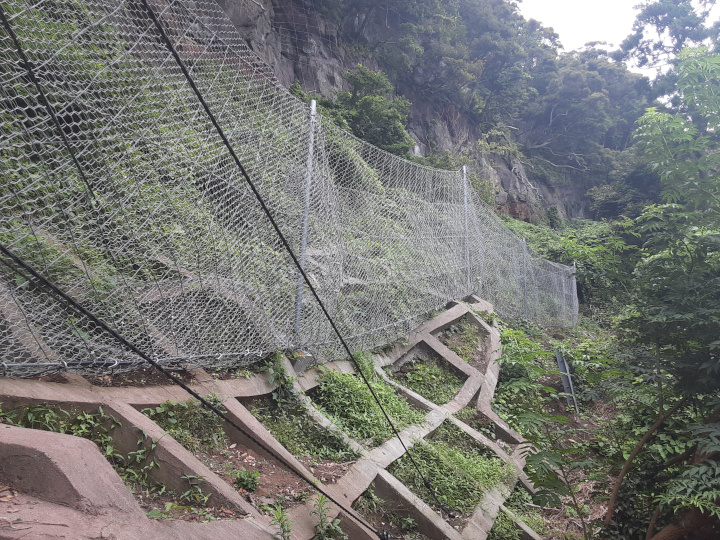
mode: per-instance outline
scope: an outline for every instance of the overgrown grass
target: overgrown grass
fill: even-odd
[[[313,421],[300,406],[280,407],[273,401],[268,399],[254,403],[250,411],[272,434],[283,446],[296,456],[330,460],[340,462],[356,459],[357,455],[351,450],[347,446],[340,436],[322,428]]]
[[[223,425],[223,421],[209,409],[205,407],[197,400],[192,399],[184,402],[168,401],[156,407],[143,409],[141,412],[150,418],[184,447],[195,453],[204,448],[221,448],[226,439],[226,435]],[[210,395],[207,399],[222,410],[222,401],[217,395]]]
[[[510,497],[505,501],[504,505],[533,530],[540,534],[545,534],[545,522],[539,510],[527,505],[533,502],[530,494],[518,485],[513,491]],[[521,532],[507,514],[500,512],[497,517],[491,530],[488,536],[488,540],[519,540],[523,537]]]
[[[542,383],[542,379],[552,371],[552,354],[544,350],[542,346],[530,340],[523,331],[503,328],[501,335],[503,346],[503,354],[500,360],[501,369],[497,388],[492,401],[493,410],[513,428],[524,434],[528,434],[540,420],[546,403],[557,397],[557,390]]]
[[[371,393],[359,375],[353,374],[344,374],[334,370],[325,369],[321,371],[319,387],[313,391],[313,399],[334,422],[350,436],[371,446],[376,446],[393,435],[392,430]],[[424,417],[423,413],[412,408],[408,402],[396,394],[395,390],[374,373],[372,363],[365,359],[359,359],[360,365],[373,390],[397,429],[401,429],[409,425],[421,422]]]
[[[481,339],[478,327],[471,323],[466,314],[456,323],[444,331],[445,338],[449,340],[448,347],[466,362],[471,362],[476,354]],[[450,340],[454,335],[459,337],[457,340]]]
[[[406,454],[387,469],[432,507],[439,510],[435,497],[447,509],[467,514],[471,514],[483,498],[484,492],[511,479],[515,469],[478,445],[473,440],[451,423],[445,421],[429,440],[418,441],[411,449],[413,458],[433,488],[435,496],[427,488]]]
[[[410,370],[393,374],[403,385],[436,404],[445,404],[455,397],[465,381],[441,360],[436,359],[424,360],[414,356],[410,363]]]

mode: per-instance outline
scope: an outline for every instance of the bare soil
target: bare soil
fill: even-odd
[[[340,463],[327,460],[317,460],[311,457],[299,457],[298,460],[317,478],[324,484],[334,484],[346,474],[355,462],[353,461]]]
[[[303,502],[310,493],[311,489],[307,482],[291,471],[274,460],[267,460],[252,451],[233,444],[224,450],[218,449],[206,449],[195,456],[226,482],[232,486],[252,504],[262,511],[263,505],[281,504],[285,508],[291,508]],[[234,470],[243,470],[260,472],[259,486],[255,491],[249,492],[234,485],[235,478],[230,474]]]
[[[387,534],[386,538],[393,540],[428,540],[430,539],[426,536],[416,532],[406,532],[392,522],[394,521],[383,512],[379,511],[375,512],[363,514],[363,516],[370,525],[376,530]]]
[[[159,386],[165,386],[174,384],[165,375],[152,366],[138,370],[108,375],[97,375],[84,377],[91,383],[96,386],[109,387],[117,387],[134,386],[138,387]],[[190,384],[193,380],[192,376],[188,371],[172,371],[172,374],[186,384]]]

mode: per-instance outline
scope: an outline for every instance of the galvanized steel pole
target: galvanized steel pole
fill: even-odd
[[[527,245],[524,237],[522,242],[523,248],[523,289],[524,311],[524,316],[526,320],[528,317],[527,294]]]
[[[471,288],[471,274],[470,257],[468,215],[468,195],[467,172],[467,166],[462,166],[463,181],[464,203],[464,216],[465,238],[465,252],[466,274],[466,280],[467,294],[471,294],[473,292]]]
[[[308,231],[309,215],[313,167],[314,137],[316,114],[316,101],[311,99],[310,104],[309,133],[308,152],[306,167],[306,179],[301,243],[299,257],[300,265],[304,272],[306,254]],[[295,334],[297,339],[299,337],[302,312],[302,301],[304,286],[302,275],[298,275],[298,279],[296,299]]]

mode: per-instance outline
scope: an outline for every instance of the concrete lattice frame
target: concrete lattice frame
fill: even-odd
[[[69,530],[72,538],[157,539],[189,538],[215,540],[219,538],[270,539],[275,532],[268,519],[224,481],[138,410],[168,401],[184,401],[191,397],[177,386],[111,388],[94,386],[81,376],[65,374],[68,384],[0,378],[0,401],[5,409],[45,402],[63,407],[91,411],[100,407],[122,423],[113,433],[116,446],[121,453],[135,450],[139,435],[158,440],[154,455],[160,466],[151,471],[152,478],[172,489],[185,489],[183,475],[203,476],[203,492],[212,494],[213,505],[233,509],[246,519],[200,523],[149,519],[93,443],[75,437],[0,424],[0,473],[21,492],[11,514],[4,515],[8,503],[0,505],[0,539],[67,537]],[[418,523],[418,530],[430,538],[440,540],[485,539],[499,511],[506,512],[528,538],[540,538],[502,505],[517,481],[532,489],[523,473],[524,461],[520,452],[521,436],[505,424],[490,408],[499,373],[500,337],[497,327],[489,325],[474,312],[492,312],[492,305],[474,296],[463,302],[452,302],[447,310],[420,326],[389,353],[374,356],[375,371],[412,403],[427,411],[424,422],[404,429],[399,435],[409,449],[415,440],[427,437],[445,421],[452,422],[472,438],[515,467],[514,481],[487,492],[462,531],[455,529],[385,469],[405,453],[396,437],[370,450],[348,438],[305,397],[308,414],[324,428],[337,431],[361,457],[338,482],[323,487],[347,508],[374,482],[376,495],[394,503]],[[288,467],[313,484],[318,480],[237,400],[263,396],[275,389],[263,373],[249,379],[215,380],[202,370],[194,370],[193,389],[202,395],[216,394],[223,397],[228,417],[282,458]],[[432,350],[467,378],[452,401],[438,406],[387,377],[383,367],[396,362],[419,347]],[[440,342],[435,336],[465,316],[479,329],[487,367],[485,374],[475,369]],[[477,396],[477,412],[495,427],[495,434],[516,449],[509,451],[452,416],[465,407]],[[313,537],[314,520],[311,514],[313,499],[288,511],[293,524],[293,538],[305,540]],[[284,360],[288,372],[297,376],[294,385],[299,394],[318,385],[318,371],[313,369],[297,374],[291,362]],[[351,539],[372,539],[376,536],[350,516],[343,514],[342,524]],[[231,440],[265,457],[271,457],[246,437],[229,427],[225,430]],[[335,362],[325,366],[345,372],[353,371],[350,362]]]

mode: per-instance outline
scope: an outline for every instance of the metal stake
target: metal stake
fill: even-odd
[[[523,288],[524,310],[524,316],[526,320],[528,317],[527,294],[527,266],[526,262],[527,256],[527,245],[524,237],[522,241],[523,249]]]
[[[472,293],[471,284],[470,250],[469,243],[468,207],[468,195],[467,172],[467,166],[462,167],[463,180],[464,202],[464,217],[465,239],[465,251],[466,273],[466,287],[467,294]]]
[[[309,214],[313,168],[314,137],[316,114],[316,100],[310,100],[309,135],[308,154],[306,166],[306,178],[305,193],[301,243],[299,257],[300,265],[304,272],[307,245]],[[304,286],[303,277],[299,274],[297,283],[296,304],[295,331],[296,339],[299,339],[301,318],[302,316],[302,301]]]

